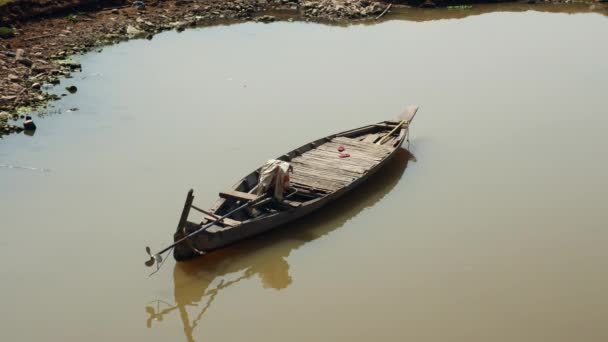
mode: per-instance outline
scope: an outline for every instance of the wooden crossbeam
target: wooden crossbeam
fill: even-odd
[[[220,192],[219,196],[222,198],[228,199],[232,198],[233,199],[248,201],[252,201],[257,199],[260,197],[257,195],[243,192],[234,190],[232,191]]]
[[[225,218],[221,220],[220,223],[226,226],[234,227],[240,225],[241,223],[241,221],[234,220],[229,218]],[[205,214],[203,214],[203,218],[209,221],[214,221],[218,218],[215,218],[212,216]]]

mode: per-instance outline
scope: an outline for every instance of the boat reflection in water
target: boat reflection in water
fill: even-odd
[[[188,341],[194,341],[193,332],[220,291],[225,288],[256,275],[260,278],[263,287],[280,290],[289,286],[293,280],[289,273],[289,265],[286,259],[292,251],[341,227],[349,220],[365,209],[374,205],[393,189],[403,175],[409,161],[415,161],[414,155],[404,149],[400,149],[393,159],[368,180],[340,199],[298,221],[256,237],[213,252],[203,257],[176,264],[174,270],[174,305],[159,300],[147,304],[145,309],[148,314],[147,325],[151,329],[153,320],[162,321],[165,315],[178,311],[182,321],[184,332]],[[190,318],[188,308],[196,307],[197,315]]]

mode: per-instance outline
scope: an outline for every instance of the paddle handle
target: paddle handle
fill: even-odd
[[[406,122],[406,120],[402,120],[400,123],[387,134],[377,143],[381,145],[384,144],[390,137],[390,136],[403,126]]]
[[[242,205],[222,216],[217,219],[206,224],[202,226],[198,229],[183,237],[177,241],[170,245],[165,248],[155,255],[160,255],[170,250],[179,244],[194,236],[198,234],[222,220],[228,217],[236,212],[241,210],[253,204],[253,201],[249,201]],[[261,201],[255,204],[259,204],[263,201]]]

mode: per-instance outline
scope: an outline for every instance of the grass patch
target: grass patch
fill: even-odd
[[[8,4],[8,3],[14,1],[12,0],[0,0],[0,6],[2,6]]]
[[[5,38],[3,39],[11,38],[15,36],[14,30],[12,28],[6,27],[0,27],[0,38]]]

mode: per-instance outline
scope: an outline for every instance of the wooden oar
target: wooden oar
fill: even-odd
[[[418,109],[418,106],[409,106],[403,113],[399,115],[398,119],[402,119],[401,120],[397,126],[392,129],[392,130],[381,139],[376,143],[381,145],[387,141],[395,132],[403,126],[403,125],[408,124],[412,121]]]
[[[260,205],[267,202],[269,200],[268,195],[265,195],[260,197],[256,200],[249,201],[215,220],[203,225],[198,229],[183,237],[177,241],[157,253],[152,255],[151,252],[150,247],[146,246],[146,251],[150,258],[149,260],[145,262],[145,265],[149,267],[153,266],[156,263],[159,269],[162,259],[161,255],[169,251],[179,244],[196,235],[204,231],[223,220],[231,215],[252,205]],[[180,222],[184,222],[186,221],[180,218]]]
[[[150,247],[146,246],[146,251],[150,258],[145,264],[146,266],[150,267],[156,264],[158,269],[150,275],[157,272],[162,264],[163,259],[161,255],[173,249],[174,247],[188,239],[193,237],[225,219],[237,212],[251,206],[257,206],[265,204],[275,199],[267,194],[255,199],[248,201],[240,206],[213,221],[209,222],[187,235],[155,254],[151,254],[151,250]],[[187,207],[192,206],[192,190],[190,190],[185,205],[184,210],[180,218],[179,229],[186,222],[188,213]],[[295,187],[293,192],[284,197],[284,201],[299,192]],[[218,216],[214,214],[214,216]]]

